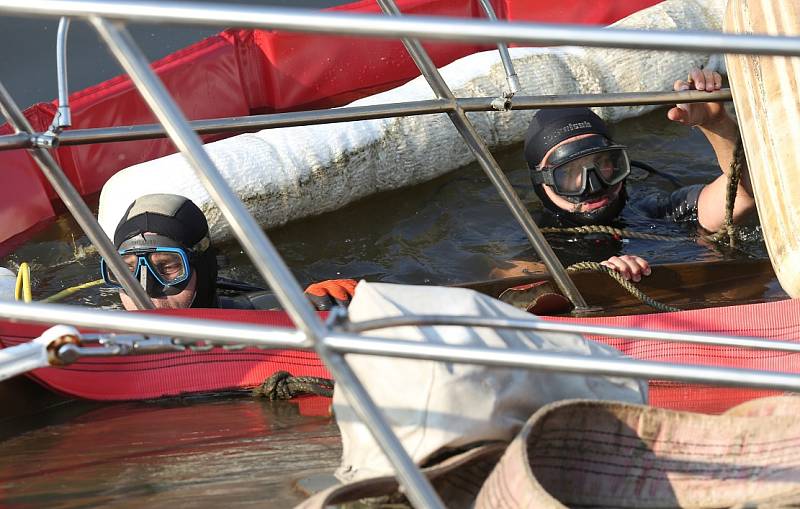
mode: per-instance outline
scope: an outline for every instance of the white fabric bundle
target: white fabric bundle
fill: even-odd
[[[454,448],[489,440],[510,441],[532,413],[547,403],[572,398],[613,400],[634,403],[647,403],[647,382],[618,377],[593,376],[390,357],[348,354],[347,361],[378,406],[407,451],[418,464],[443,448]],[[497,300],[467,289],[369,283],[361,281],[347,314],[355,322],[389,317],[426,314],[435,309],[435,314],[537,320],[534,316]],[[587,340],[576,334],[522,332],[514,330],[449,326],[421,327],[406,326],[368,331],[367,335],[402,341],[565,354],[607,359],[622,356],[614,348]],[[392,468],[366,426],[359,420],[343,395],[341,386],[337,384],[333,399],[334,411],[343,440],[343,461],[336,475],[344,482],[392,474]]]

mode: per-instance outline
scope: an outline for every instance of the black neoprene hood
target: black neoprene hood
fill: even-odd
[[[215,249],[208,242],[200,243],[208,237],[209,229],[205,215],[192,201],[183,196],[168,194],[152,194],[142,196],[134,201],[124,214],[114,234],[114,243],[117,248],[127,240],[147,232],[158,234],[173,240],[188,250],[194,250],[190,254],[191,268],[197,273],[195,296],[191,306],[197,308],[209,308],[217,307],[216,280],[218,270]]]
[[[153,194],[140,197],[132,203],[123,216],[115,231],[114,238],[114,243],[117,248],[126,240],[146,232],[156,233],[174,240],[188,249],[192,247],[208,235],[208,226],[206,218],[200,209],[190,200],[182,196],[167,194]]]
[[[547,152],[559,143],[572,137],[584,134],[598,134],[610,138],[604,121],[588,108],[555,108],[553,109],[544,109],[536,111],[529,125],[524,144],[524,155],[529,168],[533,169],[538,166]]]

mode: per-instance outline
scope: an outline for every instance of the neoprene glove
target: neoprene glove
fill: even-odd
[[[306,288],[305,293],[314,306],[316,310],[323,311],[330,310],[334,305],[348,306],[354,293],[357,281],[350,279],[340,279],[336,280],[328,280],[312,284]]]

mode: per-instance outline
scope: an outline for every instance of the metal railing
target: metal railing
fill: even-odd
[[[800,375],[617,359],[602,359],[561,354],[413,343],[360,336],[340,328],[347,324],[335,312],[330,324],[323,324],[305,300],[302,290],[269,240],[213,165],[193,128],[233,130],[243,127],[294,125],[298,123],[341,121],[401,114],[447,113],[566,293],[579,305],[583,301],[464,113],[487,109],[486,99],[456,99],[416,38],[486,42],[513,42],[552,45],[566,44],[587,46],[761,54],[800,55],[800,38],[698,33],[675,33],[440,18],[401,16],[393,0],[377,0],[389,16],[312,12],[306,10],[163,2],[96,2],[88,0],[0,0],[0,12],[19,15],[72,16],[88,19],[112,51],[164,127],[140,126],[141,132],[128,135],[149,137],[167,134],[186,157],[256,267],[275,292],[298,329],[294,331],[231,323],[80,309],[56,305],[0,303],[0,314],[8,319],[40,323],[52,323],[207,340],[230,344],[240,343],[273,347],[314,348],[325,362],[358,415],[365,422],[389,458],[411,502],[418,507],[443,507],[441,500],[421,474],[346,361],[344,354],[355,353],[522,367],[563,372],[616,375],[800,391]],[[438,98],[402,107],[387,105],[305,117],[309,112],[266,116],[252,120],[208,121],[212,124],[188,123],[126,30],[125,21],[262,28],[308,32],[401,38]],[[142,307],[150,302],[127,270],[113,264],[121,260],[45,147],[56,140],[37,137],[1,85],[0,102],[18,133],[0,140],[0,147],[9,148],[16,143],[30,143],[31,153],[104,258],[125,278],[126,288]],[[657,339],[797,351],[795,343],[767,343],[758,339],[654,332],[625,329],[601,330],[588,326],[535,322],[540,330],[554,330]],[[532,329],[531,324],[472,321],[450,317],[414,317],[416,324],[440,323]],[[123,134],[111,129],[61,134],[58,141],[89,142]],[[553,107],[559,99],[514,98],[514,106],[540,107],[547,101]],[[350,324],[351,331],[393,325],[397,322]]]
[[[325,110],[315,110],[253,115],[245,117],[230,117],[189,121],[189,126],[199,135],[211,134],[253,132],[266,129],[325,124],[406,116],[412,116],[445,113],[450,109],[450,102],[443,99],[424,100],[363,106],[348,106]],[[676,92],[644,92],[533,96],[517,95],[507,100],[507,110],[527,110],[562,107],[655,105],[715,101],[730,101],[732,97],[729,88],[713,92],[692,91]],[[154,139],[168,137],[165,129],[159,124],[139,124],[139,125],[97,128],[72,129],[60,132],[53,140],[53,145],[64,146]],[[0,151],[30,148],[36,145],[37,138],[46,133],[18,133],[11,135],[0,135]],[[495,98],[489,97],[456,98],[457,104],[466,112],[485,112],[496,111]]]

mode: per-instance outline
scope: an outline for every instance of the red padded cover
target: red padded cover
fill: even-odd
[[[155,70],[188,119],[198,119],[248,115],[250,111],[241,84],[235,39],[217,35],[210,37],[166,57],[153,64]],[[176,152],[173,143],[166,139],[62,147],[57,150],[62,156],[64,169],[82,195],[98,193],[105,182],[118,171],[132,165]],[[156,119],[128,77],[120,76],[74,94],[70,96],[74,129],[106,127],[156,123]]]
[[[285,110],[339,106],[359,98],[390,89],[421,74],[400,41],[396,40],[280,32],[255,31],[254,42],[263,54],[269,70],[266,94],[262,104],[251,104],[256,109]],[[397,4],[404,14],[451,16],[471,18],[484,16],[477,0],[405,0]],[[443,66],[459,58],[492,47],[472,44],[435,42],[424,45],[437,66]],[[375,1],[366,0],[330,9],[336,11],[378,14],[382,12]]]
[[[2,185],[0,185],[0,242],[4,242],[2,252],[8,251],[12,246],[5,241],[19,233],[25,231],[54,216],[54,212],[50,199],[54,192],[38,166],[28,154],[27,150],[20,149],[0,152],[0,172],[2,172]],[[55,112],[55,108],[48,104],[37,104],[27,109],[24,114],[35,131],[46,131]],[[14,131],[9,124],[3,124],[0,128],[0,135],[14,134]]]

